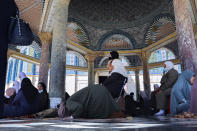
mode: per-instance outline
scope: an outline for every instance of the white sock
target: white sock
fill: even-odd
[[[159,112],[155,114],[157,116],[164,115],[165,111],[162,109],[161,108]]]

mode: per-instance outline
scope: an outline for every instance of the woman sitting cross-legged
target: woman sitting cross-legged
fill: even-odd
[[[3,116],[6,117],[15,117],[28,115],[33,114],[38,112],[38,108],[39,100],[38,90],[33,86],[29,78],[25,78],[22,80],[21,87],[21,88],[16,95],[13,102],[10,104],[5,104],[4,109]]]
[[[195,78],[195,74],[191,71],[189,70],[185,70],[187,71],[183,71],[178,78],[178,79],[173,88],[171,94],[171,116],[173,116],[181,113],[186,112],[189,110],[191,101],[191,89]]]

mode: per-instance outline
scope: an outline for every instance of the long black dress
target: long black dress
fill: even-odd
[[[1,44],[0,51],[1,52],[0,59],[0,117],[2,117],[3,109],[3,100],[5,88],[6,72],[7,63],[7,59],[8,41],[8,27],[10,22],[10,18],[11,16],[15,16],[16,12],[16,6],[14,2],[14,0],[1,0],[0,7],[0,46]]]
[[[113,72],[115,73],[113,73],[105,80],[103,85],[106,87],[112,96],[114,98],[118,98],[120,95],[121,90],[124,84],[125,80],[127,81],[127,77],[125,77],[119,73]]]

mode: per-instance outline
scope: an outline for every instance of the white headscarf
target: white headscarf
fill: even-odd
[[[20,72],[19,75],[20,79],[20,83],[19,90],[21,88],[21,84],[23,79],[28,77],[26,75],[24,72]]]
[[[27,78],[26,74],[24,72],[20,72],[19,74],[20,80],[20,84],[24,78]]]
[[[20,83],[18,81],[14,81],[14,85],[13,88],[15,89],[16,93],[17,94],[20,88]]]
[[[174,68],[174,64],[170,61],[167,61],[163,64],[165,64],[167,69],[170,70]]]
[[[112,65],[114,68],[111,73],[111,74],[115,72],[119,73],[125,77],[128,77],[127,72],[125,68],[123,62],[122,64],[121,60],[117,59],[115,59],[112,61]]]

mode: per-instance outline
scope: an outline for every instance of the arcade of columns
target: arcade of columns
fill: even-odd
[[[49,59],[49,53],[50,55],[49,49],[51,43],[52,45],[51,56],[50,75],[49,96],[50,94],[51,106],[52,108],[59,103],[64,96],[65,87],[65,83],[66,51],[66,43],[68,42],[66,39],[66,25],[68,17],[68,7],[71,0],[56,0],[55,6],[55,10],[53,20],[53,31],[49,33],[48,31],[40,29],[39,36],[42,42],[42,50],[40,64],[40,73],[39,80],[47,83],[48,79]],[[142,63],[142,67],[131,67],[126,69],[130,70],[134,70],[136,75],[135,74],[136,84],[136,92],[139,92],[140,88],[139,81],[139,70],[142,69],[143,73],[144,87],[146,94],[150,94],[150,81],[149,68],[156,66],[153,64],[148,64],[148,60],[151,53],[150,49],[159,47],[159,45],[166,41],[177,37],[179,49],[180,60],[174,60],[173,63],[181,63],[183,69],[190,69],[197,73],[197,51],[195,41],[194,32],[194,28],[191,19],[191,15],[189,11],[188,2],[187,0],[173,0],[174,6],[174,11],[176,23],[176,33],[172,34],[164,39],[145,48],[140,50],[135,50],[119,51],[120,54],[125,54],[138,55],[141,59]],[[88,84],[95,84],[95,72],[99,70],[94,68],[94,60],[99,56],[104,56],[109,54],[109,52],[95,51],[94,52],[88,49],[84,50],[88,53],[85,56],[88,62]],[[192,90],[197,93],[197,79]],[[9,50],[8,55],[9,56],[16,53]],[[70,43],[82,49],[85,48],[81,46],[76,44]],[[192,95],[192,99],[194,99],[195,95]],[[191,106],[197,106],[196,104]],[[160,67],[162,64],[160,62]]]

